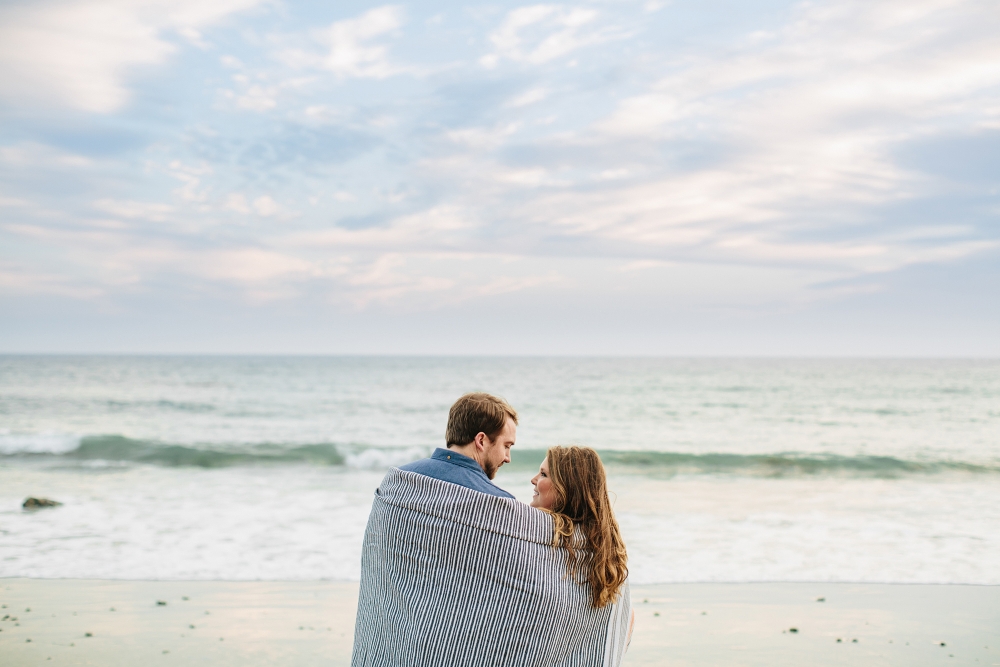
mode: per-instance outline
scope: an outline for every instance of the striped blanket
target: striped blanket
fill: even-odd
[[[492,496],[412,472],[391,469],[377,490],[364,539],[361,583],[351,667],[518,667],[522,666],[617,667],[622,661],[631,608],[627,583],[618,602],[597,610],[591,606],[589,587],[567,578],[564,552],[551,548],[552,524],[550,515],[513,500]]]

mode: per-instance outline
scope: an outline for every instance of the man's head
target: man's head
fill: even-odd
[[[484,393],[470,393],[459,398],[451,408],[446,431],[446,442],[448,447],[458,449],[478,461],[488,477],[493,480],[498,468],[510,460],[509,450],[515,443],[517,419],[517,412],[503,399]]]

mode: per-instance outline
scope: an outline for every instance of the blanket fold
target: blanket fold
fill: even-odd
[[[492,496],[412,472],[391,469],[378,488],[365,535],[352,667],[529,667],[619,667],[631,612],[627,583],[618,601],[599,610],[591,607],[589,586],[566,576],[565,552],[551,547],[552,521],[548,514],[513,500]]]

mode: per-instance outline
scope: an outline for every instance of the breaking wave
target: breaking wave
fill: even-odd
[[[211,468],[257,465],[299,464],[369,469],[386,468],[427,456],[432,447],[381,448],[359,444],[325,443],[298,444],[268,443],[224,445],[199,445],[168,443],[110,435],[80,437],[54,433],[29,435],[0,434],[0,459],[28,459],[56,461],[69,464],[100,461],[109,463]],[[1000,474],[1000,462],[974,462],[950,460],[913,460],[889,456],[782,453],[765,454],[695,453],[602,450],[599,454],[610,471],[665,476],[684,474],[713,474],[764,477],[783,477],[831,475],[886,478],[956,472],[978,474]],[[535,469],[545,457],[545,450],[515,450],[509,469]]]

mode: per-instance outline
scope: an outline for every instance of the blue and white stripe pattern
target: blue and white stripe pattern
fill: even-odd
[[[623,655],[630,614],[630,601],[627,583],[618,601],[601,609],[592,608],[589,586],[566,576],[565,552],[551,548],[552,524],[550,515],[514,500],[489,495],[415,473],[392,468],[378,488],[365,535],[352,667],[619,667]]]

